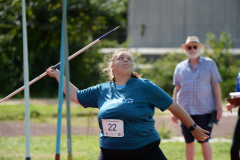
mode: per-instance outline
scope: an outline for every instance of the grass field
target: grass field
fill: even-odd
[[[98,136],[72,136],[72,144],[73,160],[97,160],[100,151],[98,143]],[[21,160],[25,159],[25,137],[22,136],[18,137],[0,137],[0,160]],[[31,159],[36,160],[50,160],[54,159],[56,144],[56,136],[43,136],[35,137],[31,137],[30,142],[31,140]],[[163,151],[166,157],[170,160],[185,160],[184,146],[184,142],[164,142],[160,144],[160,147]],[[230,160],[229,151],[231,143],[227,142],[211,143],[213,154],[213,160]],[[67,160],[67,140],[66,135],[62,135],[61,142],[61,160]],[[196,144],[196,155],[195,160],[202,160],[201,148],[200,144]]]
[[[77,135],[79,136],[72,136],[72,142],[73,160],[97,160],[100,151],[98,143],[98,136]],[[56,146],[56,136],[32,136],[30,140],[31,140],[31,159],[38,160],[50,160],[54,159],[55,152]],[[0,160],[14,160],[25,159],[25,136],[19,136],[17,137],[0,137]],[[57,117],[56,117],[58,108],[57,105],[49,106],[51,105],[31,105],[30,108],[31,122],[53,124],[57,124]],[[92,119],[95,123],[89,124],[93,127],[97,127],[98,123],[96,117],[99,109],[86,109],[79,107],[73,106],[75,107],[71,107],[71,120],[73,126],[88,126],[88,119]],[[24,121],[24,105],[4,105],[0,104],[0,121]],[[185,160],[184,143],[182,142],[163,142],[160,146],[166,156],[170,160]],[[215,143],[211,143],[213,155],[213,160],[226,160],[230,159],[230,150],[231,142],[217,142]],[[67,140],[66,135],[62,135],[61,142],[61,160],[67,160]],[[201,146],[196,143],[196,155],[195,160],[202,160],[203,158],[201,152]],[[156,115],[171,115],[168,111],[163,113],[156,109]],[[66,109],[64,106],[63,111],[63,124],[61,125],[66,125],[65,114],[66,116]]]

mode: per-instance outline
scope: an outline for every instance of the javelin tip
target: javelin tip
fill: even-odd
[[[119,28],[121,27],[119,26],[115,28],[114,31],[115,31]]]

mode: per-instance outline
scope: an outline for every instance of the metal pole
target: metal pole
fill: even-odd
[[[60,154],[61,136],[61,130],[62,112],[63,94],[64,71],[64,67],[65,63],[64,54],[65,48],[64,50],[64,45],[63,22],[64,22],[62,17],[62,24],[61,37],[61,41],[60,58],[61,65],[60,70],[60,78],[58,94],[58,107],[57,124],[56,142],[56,147],[55,160],[60,160]]]
[[[25,106],[25,135],[26,153],[26,160],[30,160],[30,120],[29,103],[29,84],[28,86],[29,80],[28,62],[28,53],[27,36],[26,18],[25,5],[25,0],[22,0],[22,20],[23,26],[22,24],[23,32],[23,50],[24,68],[24,82],[25,88],[24,92]]]
[[[71,131],[71,120],[70,103],[69,85],[70,79],[70,72],[69,68],[68,53],[68,42],[67,25],[67,19],[66,21],[67,13],[67,0],[62,0],[63,2],[63,24],[64,42],[64,46],[65,52],[64,50],[65,56],[65,66],[66,84],[66,97],[67,117],[67,137],[68,155],[68,160],[72,160],[72,148]]]

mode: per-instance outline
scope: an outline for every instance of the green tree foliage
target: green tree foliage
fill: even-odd
[[[170,95],[172,95],[174,86],[173,85],[173,75],[176,65],[180,62],[188,58],[187,57],[185,54],[171,53],[166,53],[165,55],[155,61],[151,60],[149,62],[145,62],[148,64],[152,64],[152,68],[151,69],[145,68],[139,70],[140,73],[143,74],[143,77],[148,79],[159,86]],[[144,60],[140,60],[140,63],[144,62]]]
[[[220,83],[222,94],[222,98],[229,98],[229,93],[235,91],[236,78],[239,71],[240,71],[238,66],[240,66],[240,64],[239,59],[229,52],[229,48],[230,50],[233,46],[233,43],[231,35],[227,34],[226,32],[222,32],[218,39],[213,33],[208,33],[206,36],[204,55],[205,56],[212,58],[216,63],[218,67],[220,73],[222,77],[223,82]]]
[[[117,26],[121,26],[117,31],[107,37],[102,41],[70,61],[70,80],[80,89],[86,88],[102,81],[98,73],[97,65],[102,59],[102,55],[98,53],[98,49],[104,47],[112,47],[119,43],[125,42],[126,36],[126,8],[128,0],[113,1],[103,0],[73,0],[68,1],[67,14],[68,41],[69,47],[69,55],[73,54],[93,41]],[[60,56],[60,41],[61,33],[62,11],[62,1],[58,0],[48,0],[44,1],[30,0],[26,0],[26,7],[27,29],[28,39],[29,71],[30,81],[44,72],[49,66],[54,65],[59,62]],[[21,1],[15,0],[0,1],[0,76],[1,74],[0,82],[1,86],[0,97],[4,97],[11,93],[23,85],[23,65],[22,14]],[[31,97],[56,97],[57,93],[58,85],[53,78],[46,77],[30,86],[30,93]],[[23,92],[16,94],[16,97],[21,97]]]

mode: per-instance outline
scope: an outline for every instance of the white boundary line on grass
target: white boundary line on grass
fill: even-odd
[[[161,139],[161,143],[168,142],[185,142],[184,138],[182,137],[173,137],[170,139]],[[221,138],[213,138],[209,140],[210,143],[223,142],[232,142],[232,140],[231,139]]]

